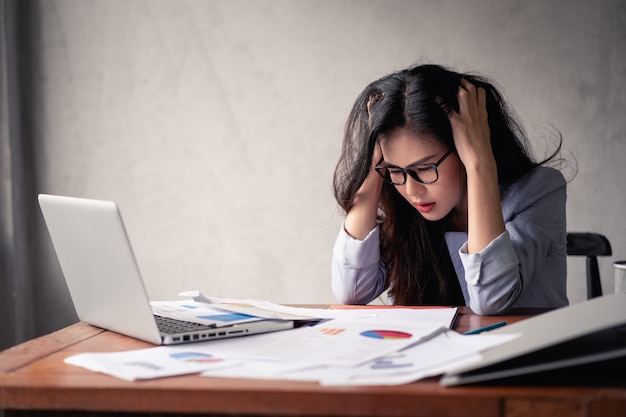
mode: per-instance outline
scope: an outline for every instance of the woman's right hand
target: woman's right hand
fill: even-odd
[[[383,184],[383,178],[373,168],[382,160],[382,152],[379,144],[376,144],[374,150],[369,173],[356,195],[352,206],[348,212],[344,223],[344,227],[347,233],[356,239],[363,240],[377,224],[377,215],[379,202]]]

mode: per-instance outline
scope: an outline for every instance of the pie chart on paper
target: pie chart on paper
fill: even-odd
[[[360,333],[360,335],[366,337],[376,339],[390,340],[407,339],[412,337],[412,335],[408,333],[398,331],[388,330],[369,330]]]

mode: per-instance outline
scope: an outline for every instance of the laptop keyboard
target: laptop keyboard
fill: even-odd
[[[215,326],[206,325],[197,323],[180,320],[156,315],[154,315],[158,327],[161,332],[167,334],[172,334],[183,333],[191,331],[207,330],[210,329],[215,328]]]

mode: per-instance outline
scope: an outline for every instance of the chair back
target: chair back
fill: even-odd
[[[568,256],[586,256],[586,262],[587,299],[602,296],[602,291],[601,282],[597,258],[599,256],[612,256],[612,250],[609,240],[602,234],[590,232],[567,232],[567,252]]]

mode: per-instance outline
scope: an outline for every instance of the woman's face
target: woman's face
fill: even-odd
[[[458,157],[454,151],[444,159],[437,168],[438,178],[436,182],[429,184],[422,184],[407,174],[405,184],[395,186],[399,193],[426,219],[430,221],[436,221],[443,218],[455,208],[457,212],[457,216],[466,217],[463,167]],[[385,165],[390,165],[401,168],[406,168],[416,164],[435,163],[450,149],[432,137],[419,136],[406,129],[402,128],[395,131],[381,140],[381,148]],[[456,218],[457,224],[460,219]]]

